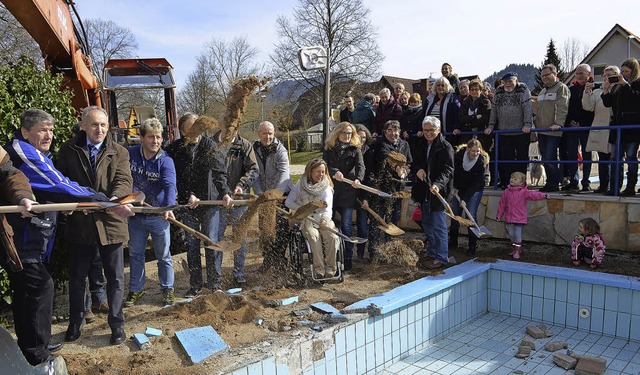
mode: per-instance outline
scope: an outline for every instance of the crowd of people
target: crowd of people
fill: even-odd
[[[247,208],[232,206],[232,196],[275,189],[288,196],[283,204],[293,210],[315,201],[325,202],[299,225],[312,250],[313,266],[319,278],[330,278],[339,271],[335,253],[340,245],[336,229],[345,235],[369,239],[366,243],[344,243],[344,271],[349,272],[355,263],[375,259],[386,239],[376,222],[368,218],[367,210],[373,210],[383,221],[398,225],[403,194],[410,185],[411,197],[419,206],[419,220],[426,238],[425,267],[436,270],[449,264],[448,248],[458,246],[459,225],[454,219],[449,232],[445,211],[450,201],[456,216],[465,208],[474,219],[490,172],[490,153],[499,159],[499,174],[490,176],[504,191],[496,217],[505,221],[513,244],[512,257],[519,260],[522,249],[521,229],[526,222],[526,200],[548,198],[548,192],[590,190],[590,164],[585,163],[581,180],[578,175],[577,152],[581,148],[583,160],[589,161],[591,152],[598,151],[600,184],[598,192],[614,194],[614,182],[623,180],[605,160],[628,160],[627,187],[620,194],[634,196],[638,174],[637,157],[640,129],[622,130],[620,153],[614,146],[618,132],[602,130],[564,133],[562,128],[640,124],[640,67],[636,59],[627,59],[620,67],[610,66],[604,70],[602,87],[594,85],[591,68],[585,63],[577,67],[571,88],[559,81],[555,65],[545,65],[540,72],[544,84],[534,107],[530,91],[514,72],[503,75],[494,89],[479,80],[458,80],[447,62],[424,100],[418,93],[409,94],[401,84],[368,94],[358,101],[346,94],[339,124],[333,128],[324,146],[322,158],[311,159],[298,183],[292,185],[287,151],[275,135],[275,125],[268,121],[260,123],[254,143],[238,135],[237,130],[223,128],[211,136],[192,129],[210,129],[217,123],[212,118],[186,113],[178,121],[181,138],[162,149],[162,124],[152,117],[140,126],[140,144],[127,149],[115,143],[109,135],[107,111],[94,105],[83,110],[78,133],[61,147],[55,164],[50,153],[56,120],[44,110],[30,109],[21,114],[20,130],[0,154],[3,195],[6,201],[23,205],[22,213],[3,216],[3,245],[20,253],[21,267],[2,251],[0,262],[7,269],[14,294],[12,303],[18,344],[30,364],[42,363],[63,344],[50,342],[54,284],[44,264],[49,259],[57,228],[57,214],[50,212],[32,213],[37,202],[109,202],[136,192],[145,192],[147,205],[159,207],[186,205],[190,209],[135,215],[131,204],[117,204],[107,210],[67,213],[64,237],[69,253],[69,324],[64,341],[77,341],[84,325],[94,320],[96,312],[105,312],[111,332],[110,343],[116,346],[125,340],[123,308],[135,305],[145,294],[145,254],[148,237],[152,238],[163,305],[175,303],[173,262],[171,258],[169,222],[176,219],[219,243],[224,237],[227,224],[235,225]],[[186,297],[198,296],[205,285],[212,290],[222,289],[222,251],[205,250],[206,284],[203,278],[200,238],[186,233],[186,250],[190,279]],[[601,266],[605,247],[596,222],[583,221],[572,247],[572,258],[577,266],[590,255],[592,268]],[[525,185],[531,130],[535,128],[548,179],[539,192],[529,191]],[[264,271],[283,262],[286,235],[260,235]],[[238,287],[247,282],[244,267],[247,243],[233,253],[233,281]],[[125,298],[124,243],[128,243],[131,272]],[[469,231],[468,254],[476,254],[477,235]],[[200,200],[220,200],[221,206],[200,205]],[[503,131],[497,152],[494,146],[496,129]],[[260,213],[260,223],[270,221],[268,214]],[[365,185],[387,195],[374,194]]]

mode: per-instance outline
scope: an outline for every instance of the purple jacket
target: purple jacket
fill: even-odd
[[[508,223],[526,224],[528,220],[527,200],[543,200],[546,198],[546,194],[536,191],[529,191],[526,186],[515,186],[509,185],[502,195],[498,207],[497,217],[500,221],[504,216],[504,221]]]

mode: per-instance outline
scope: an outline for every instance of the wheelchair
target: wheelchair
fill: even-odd
[[[330,277],[320,277],[316,271],[313,264],[313,253],[310,245],[304,236],[299,225],[295,224],[289,231],[288,236],[289,240],[287,248],[287,255],[292,271],[299,287],[308,285],[309,279],[321,283],[329,281],[336,281],[340,283],[344,281],[344,240],[340,237],[336,257],[336,271],[334,275]]]

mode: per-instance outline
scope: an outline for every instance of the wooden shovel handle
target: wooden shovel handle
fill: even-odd
[[[390,227],[389,226],[389,224],[384,221],[384,219],[367,205],[368,206],[362,206],[362,201],[361,201],[358,199],[356,199],[357,201],[361,206],[364,209],[371,215],[381,224],[386,228]]]
[[[359,183],[358,188],[364,190],[382,197],[391,197],[390,193],[383,192],[377,189],[368,186],[366,185],[360,184]],[[348,184],[353,184],[354,181],[348,179],[343,177],[341,182],[344,182]]]

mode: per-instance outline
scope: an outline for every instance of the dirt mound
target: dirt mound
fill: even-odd
[[[423,245],[422,241],[418,240],[394,240],[383,244],[380,248],[378,255],[379,257],[379,261],[386,263],[403,267],[415,267],[418,261],[417,251],[421,249]]]

